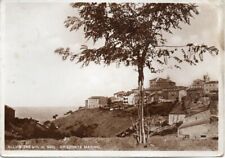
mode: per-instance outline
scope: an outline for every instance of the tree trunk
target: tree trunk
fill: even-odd
[[[138,85],[140,97],[139,100],[138,110],[139,124],[139,143],[142,144],[146,144],[146,136],[144,126],[144,100],[143,85],[144,77],[143,68],[138,68],[138,76],[139,74],[138,81]]]

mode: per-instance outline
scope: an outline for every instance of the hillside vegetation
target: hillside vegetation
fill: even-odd
[[[136,116],[132,111],[129,111],[118,110],[110,111],[97,108],[95,109],[85,109],[79,110],[74,112],[68,116],[61,118],[56,119],[54,122],[59,128],[59,131],[66,136],[88,137],[110,137],[115,136],[128,128],[132,125],[132,120],[134,123]]]

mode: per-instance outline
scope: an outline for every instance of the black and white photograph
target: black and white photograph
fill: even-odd
[[[1,107],[2,126],[1,155],[6,156],[41,156],[45,152],[45,156],[57,155],[55,151],[65,157],[68,153],[72,156],[104,156],[161,156],[165,155],[178,156],[207,156],[222,156],[224,145],[223,123],[224,119],[224,18],[224,4],[221,0],[209,1],[139,1],[114,1],[82,1],[2,0],[1,5]]]

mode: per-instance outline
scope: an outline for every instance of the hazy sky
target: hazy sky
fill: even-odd
[[[130,67],[122,67],[118,68],[114,65],[105,67],[104,66],[94,65],[81,69],[80,66],[69,61],[62,61],[61,57],[54,53],[54,50],[59,47],[70,47],[74,50],[79,51],[80,45],[87,43],[83,36],[82,31],[74,32],[70,32],[64,27],[63,23],[68,15],[73,15],[77,12],[70,7],[68,3],[6,3],[5,40],[5,51],[3,55],[4,59],[4,103],[13,106],[63,106],[84,105],[84,100],[93,95],[97,95],[110,96],[114,93],[120,90],[129,90],[137,87],[137,73]],[[183,25],[183,30],[176,30],[173,35],[168,35],[168,44],[175,45],[183,45],[192,42],[200,44],[204,43],[210,45],[216,45],[219,49],[219,28],[217,8],[211,4],[209,5],[200,5],[199,9],[200,14],[191,20],[191,25]],[[203,74],[208,73],[212,79],[218,79],[219,75],[219,57],[208,57],[205,61],[197,66],[183,65],[182,70],[172,69],[160,74],[152,74],[148,71],[145,72],[145,87],[148,87],[148,80],[158,76],[166,77],[167,75],[179,85],[190,85],[192,80],[197,78],[201,78]]]

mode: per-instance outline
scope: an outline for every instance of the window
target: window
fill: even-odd
[[[202,135],[199,137],[203,138],[206,138],[206,135]]]

